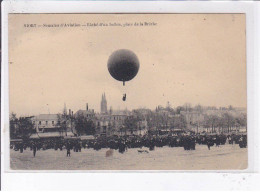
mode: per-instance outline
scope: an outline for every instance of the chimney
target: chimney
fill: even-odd
[[[69,115],[71,115],[71,109],[69,109]]]
[[[72,114],[73,117],[73,110],[71,114]]]
[[[88,112],[88,103],[86,103],[86,109]]]

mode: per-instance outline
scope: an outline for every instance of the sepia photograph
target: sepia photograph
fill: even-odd
[[[29,14],[13,13],[8,15],[9,112],[9,130],[10,170],[16,171],[23,170],[89,170],[244,170],[248,168],[247,124],[246,15],[239,13],[203,14],[199,13],[189,14],[148,13],[74,14],[39,14]]]

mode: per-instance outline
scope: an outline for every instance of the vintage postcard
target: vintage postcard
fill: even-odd
[[[9,93],[10,170],[243,170],[248,168],[247,131],[247,88],[246,65],[246,14],[8,14]]]

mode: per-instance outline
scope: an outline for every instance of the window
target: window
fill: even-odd
[[[52,125],[54,125],[54,121],[52,121]]]
[[[42,131],[42,128],[38,128],[39,131]]]
[[[46,125],[48,125],[48,121],[46,121]]]
[[[41,121],[39,121],[39,125],[41,125]]]

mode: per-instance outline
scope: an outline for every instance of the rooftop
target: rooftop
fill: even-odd
[[[39,114],[41,115],[35,116],[36,121],[37,120],[58,120],[58,114]]]

